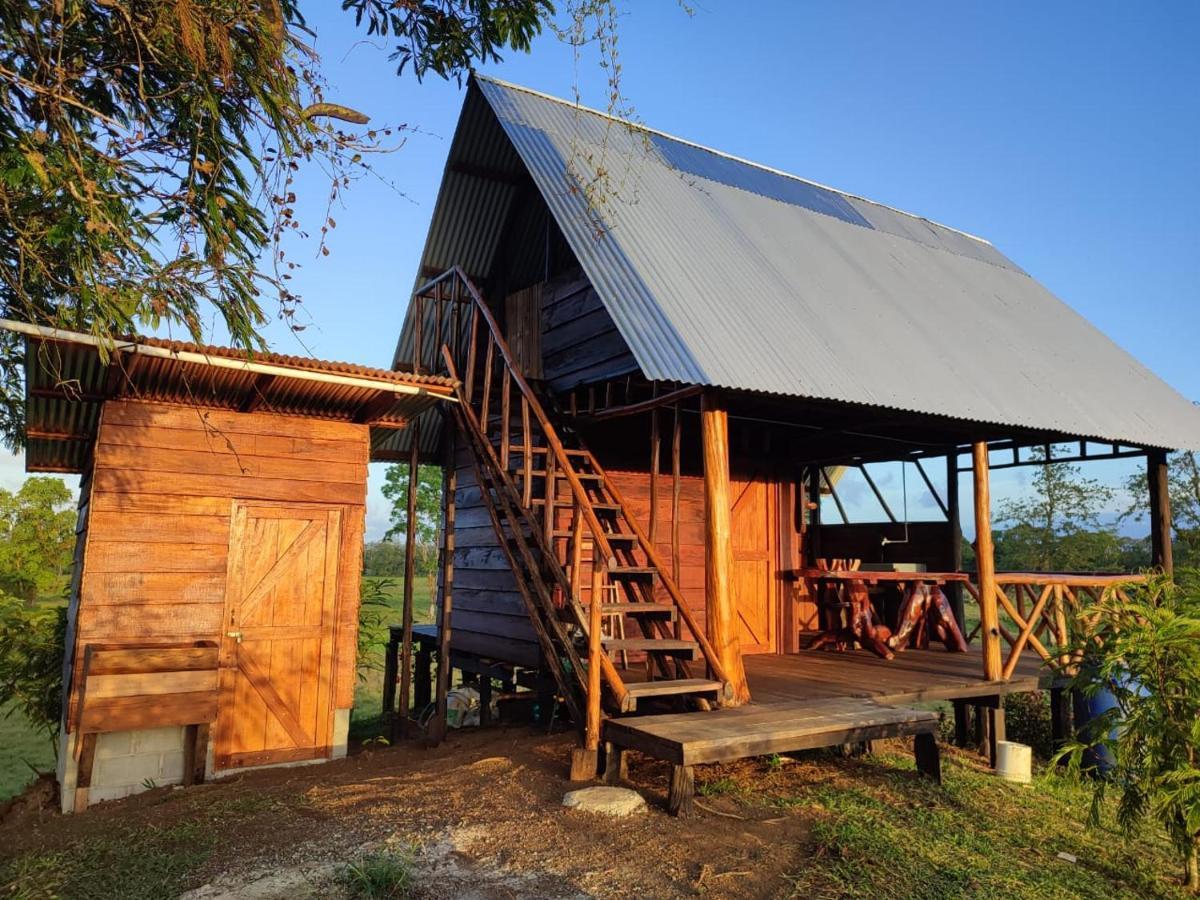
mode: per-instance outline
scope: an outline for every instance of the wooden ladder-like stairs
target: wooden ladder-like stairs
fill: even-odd
[[[435,303],[442,370],[459,381],[453,412],[460,436],[467,442],[481,495],[513,573],[548,666],[583,736],[585,751],[597,750],[600,716],[630,714],[649,701],[707,708],[732,696],[732,691],[701,625],[694,619],[662,558],[631,513],[618,488],[568,424],[555,427],[542,402],[521,373],[489,309],[463,273],[454,268],[418,290],[413,302]],[[617,668],[612,657],[634,654],[644,659],[644,672]]]

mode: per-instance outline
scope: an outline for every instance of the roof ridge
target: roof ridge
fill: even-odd
[[[900,215],[919,220],[994,248],[994,244],[985,238],[966,231],[867,197],[837,188],[761,163],[731,154],[638,122],[627,119],[541,91],[474,71],[471,76],[476,79],[545,99],[578,111],[586,112],[631,128],[661,137],[726,159],[843,196],[879,207]]]

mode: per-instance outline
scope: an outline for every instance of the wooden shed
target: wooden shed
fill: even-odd
[[[5,322],[27,338],[27,470],[81,475],[76,561],[69,608],[60,775],[64,810],[158,785],[224,774],[249,767],[323,760],[344,754],[356,678],[357,630],[367,471],[372,445],[450,393],[453,382],[343,364],[144,339],[102,348],[88,336]]]

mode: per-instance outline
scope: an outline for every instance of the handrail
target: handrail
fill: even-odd
[[[624,709],[628,696],[628,691],[608,655],[602,654],[600,658],[601,668],[614,694],[614,698],[620,707]],[[469,399],[464,396],[465,402],[459,404],[459,410],[474,429],[479,430],[479,423],[470,404]],[[515,492],[506,472],[500,465],[493,448],[485,442],[484,446],[493,465],[500,471],[506,487]],[[556,558],[551,553],[548,558],[555,569],[554,576],[561,586],[567,587],[569,583],[563,574]],[[527,510],[518,504],[517,506],[533,533],[537,533],[537,523],[531,520]],[[450,371],[457,371],[447,347],[443,346],[443,356]],[[576,676],[582,678],[578,671]]]
[[[474,286],[457,265],[454,270],[458,271],[463,282],[475,303],[476,309],[488,326],[492,339],[500,353],[503,360],[536,419],[546,440],[571,488],[575,500],[582,508],[583,514],[596,542],[603,552],[607,564],[611,567],[616,564],[616,558],[591,505],[591,501],[569,462],[566,452],[540,402],[514,362],[510,349],[501,334],[499,326]],[[554,486],[550,485],[548,489],[553,490]]]

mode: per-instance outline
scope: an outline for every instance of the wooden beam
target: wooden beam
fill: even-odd
[[[257,411],[266,400],[265,393],[278,377],[276,374],[260,373],[256,377],[250,389],[240,405],[240,411],[246,413]]]
[[[733,696],[728,705],[739,705],[749,701],[750,694],[740,650],[737,615],[732,594],[733,556],[731,525],[731,506],[727,410],[721,397],[713,391],[703,394],[701,418],[704,471],[705,515],[705,588],[707,632],[719,662],[733,688]]]
[[[1172,518],[1169,491],[1168,466],[1167,452],[1154,449],[1147,451],[1146,456],[1151,532],[1152,565],[1160,568],[1169,575],[1173,573]]]
[[[64,442],[83,442],[90,441],[93,436],[88,434],[44,431],[36,429],[30,429],[26,428],[25,435],[27,439],[33,439]]]
[[[372,424],[378,420],[394,407],[397,401],[397,396],[394,392],[387,390],[381,390],[373,398],[362,405],[354,416],[354,422],[360,424]]]
[[[668,405],[672,405],[701,393],[705,389],[699,385],[692,385],[674,391],[639,402],[593,411],[577,416],[592,421],[601,421],[609,419],[630,416],[652,411]]]
[[[29,388],[28,396],[43,399],[60,399],[74,402],[95,403],[101,403],[108,399],[105,394],[90,393],[74,390],[70,390],[61,386],[53,388]]]
[[[976,551],[983,649],[984,676],[989,680],[999,680],[1002,671],[999,623],[996,596],[996,580],[993,539],[990,516],[990,491],[988,445],[981,441],[972,445],[974,485],[974,507],[976,527]]]

